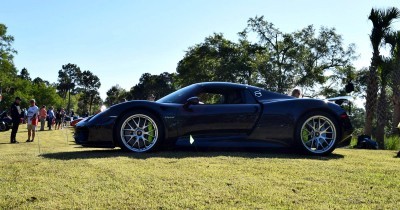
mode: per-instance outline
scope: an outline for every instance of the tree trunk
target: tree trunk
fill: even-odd
[[[367,86],[366,107],[366,112],[365,119],[364,134],[371,136],[372,134],[373,121],[376,110],[376,104],[377,96],[378,84],[377,80],[378,80],[376,73],[376,67],[372,66],[371,65],[368,80]]]
[[[92,107],[93,99],[93,95],[90,95],[89,102],[89,114],[92,114]]]
[[[376,138],[380,149],[384,149],[385,141],[384,143],[385,134],[385,130],[387,111],[386,91],[385,86],[386,88],[386,84],[383,81],[382,85],[378,103],[377,112],[377,125]]]
[[[395,95],[393,100],[394,106],[393,118],[392,127],[392,134],[397,135],[399,135],[400,133],[399,128],[397,128],[400,122],[400,97],[398,94],[396,97]]]
[[[397,135],[399,135],[400,133],[399,129],[397,127],[400,121],[400,61],[397,61],[397,65],[396,65],[392,74],[393,75],[392,79],[393,101],[393,105],[394,109],[392,121],[392,134]]]
[[[68,92],[68,100],[67,111],[69,114],[70,116],[71,112],[70,106],[71,104],[71,98],[70,89]]]

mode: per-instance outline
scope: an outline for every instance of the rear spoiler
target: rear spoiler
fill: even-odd
[[[348,113],[351,114],[351,110],[353,105],[354,99],[353,97],[349,96],[339,96],[337,97],[325,99],[328,101],[339,105],[340,106],[345,105],[347,102],[348,108]]]

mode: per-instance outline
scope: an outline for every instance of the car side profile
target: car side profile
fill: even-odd
[[[323,100],[304,98],[297,98],[269,91],[253,86],[223,82],[206,82],[191,85],[176,91],[154,102],[141,100],[129,101],[112,106],[103,112],[79,122],[76,126],[74,135],[76,143],[84,146],[101,147],[120,147],[124,150],[135,152],[148,152],[167,145],[174,145],[204,147],[254,147],[258,148],[277,147],[291,147],[308,154],[323,155],[330,154],[337,146],[349,144],[353,129],[346,111],[336,104]]]

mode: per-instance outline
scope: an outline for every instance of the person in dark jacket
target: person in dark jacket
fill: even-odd
[[[12,123],[13,123],[11,135],[10,139],[10,143],[18,143],[20,142],[16,141],[16,133],[17,133],[20,122],[21,111],[20,104],[21,100],[18,96],[17,98],[16,96],[15,101],[11,106],[10,112],[11,112]]]

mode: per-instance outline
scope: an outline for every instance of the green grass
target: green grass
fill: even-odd
[[[395,158],[397,151],[338,149],[330,157],[312,157],[293,154],[269,152],[209,151],[164,151],[147,154],[139,154],[125,153],[118,149],[103,149],[83,148],[73,144],[71,130],[41,131],[34,143],[8,144],[10,132],[0,132],[0,209],[398,209],[400,205],[400,158]],[[19,141],[26,140],[26,129],[22,125],[17,137]],[[38,141],[40,139],[40,154]]]
[[[387,136],[385,139],[385,148],[391,150],[399,150],[400,148],[400,137],[398,136]]]

